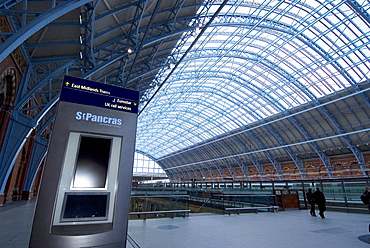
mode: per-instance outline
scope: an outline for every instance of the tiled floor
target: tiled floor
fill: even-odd
[[[229,215],[193,214],[185,218],[134,220],[129,221],[129,234],[141,248],[199,248],[215,247],[250,248],[306,248],[319,247],[332,248],[369,248],[370,236],[369,228],[370,220],[370,214],[352,214],[327,211],[325,219],[310,217],[307,210],[293,210],[274,213],[269,212],[254,214]],[[35,200],[9,203],[0,208],[0,248],[18,248],[27,247],[32,221],[32,217]],[[127,248],[135,247],[128,243]]]

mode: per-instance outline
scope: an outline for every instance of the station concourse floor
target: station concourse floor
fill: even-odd
[[[139,246],[134,246],[127,242],[127,248],[139,247],[144,248],[237,248],[309,248],[315,247],[336,248],[370,248],[370,234],[369,230],[370,214],[361,214],[327,211],[325,220],[318,217],[311,217],[308,210],[289,210],[289,211],[249,213],[237,215],[191,214],[187,217],[183,217],[140,220],[129,220],[128,234]],[[0,248],[27,248],[31,229],[35,200],[27,201],[18,201],[5,204],[0,209]]]

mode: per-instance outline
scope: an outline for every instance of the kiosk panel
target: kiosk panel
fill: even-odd
[[[80,78],[65,76],[57,108],[57,112],[51,136],[34,215],[29,247],[36,248],[52,247],[57,248],[74,248],[89,247],[112,248],[125,247],[127,242],[127,232],[132,176],[132,168],[134,160],[135,142],[139,96],[139,92],[103,83],[94,82]]]
[[[111,145],[111,139],[100,138],[96,137],[91,137],[81,136],[79,148],[78,155],[74,177],[73,188],[103,188],[105,187],[108,168],[110,155]]]
[[[79,193],[69,192],[65,194],[64,204],[62,212],[61,222],[70,221],[77,221],[100,220],[107,220],[109,197],[109,193],[101,194],[103,193]]]
[[[67,143],[65,158],[63,165],[63,171],[60,183],[55,210],[53,225],[73,225],[74,223],[85,224],[111,223],[113,218],[113,213],[116,191],[118,169],[122,138],[120,137],[75,132],[71,132]]]

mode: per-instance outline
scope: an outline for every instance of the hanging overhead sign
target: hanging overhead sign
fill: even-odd
[[[114,110],[133,113],[138,113],[138,100],[139,96],[137,91],[128,90],[123,88],[91,81],[73,77],[65,76],[60,97],[60,101],[68,102],[92,106],[104,108]]]

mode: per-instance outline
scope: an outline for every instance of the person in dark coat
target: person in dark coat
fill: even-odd
[[[322,217],[320,218],[325,218],[324,213],[326,209],[326,201],[325,197],[323,193],[320,189],[320,187],[317,187],[315,192],[313,193],[313,197],[315,201],[318,206],[319,210],[319,215]]]
[[[312,216],[316,217],[315,210],[315,201],[313,195],[312,188],[308,188],[308,192],[306,194],[307,200],[310,205],[310,212],[311,216]]]
[[[363,202],[367,205],[369,212],[370,210],[370,190],[368,186],[365,188],[365,191],[363,193],[364,196],[366,196],[365,198],[365,202]]]

